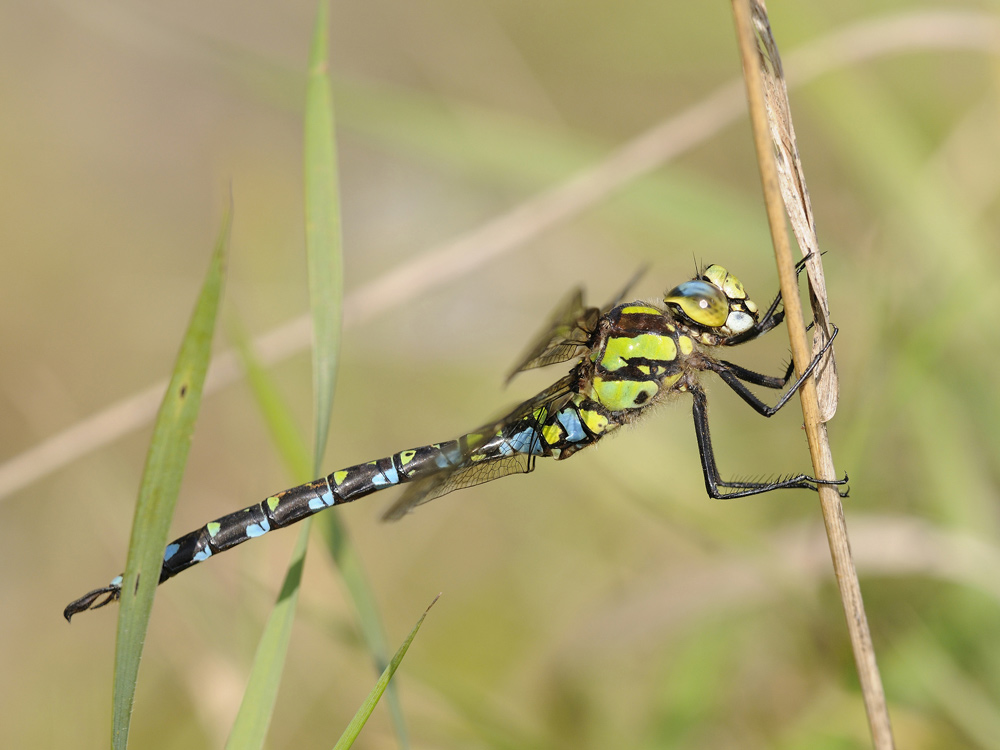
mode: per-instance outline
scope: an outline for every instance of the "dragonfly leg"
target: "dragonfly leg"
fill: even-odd
[[[834,327],[832,336],[812,360],[804,372],[781,397],[774,407],[767,405],[751,392],[745,383],[776,389],[783,388],[792,374],[793,364],[789,364],[784,377],[778,377],[763,375],[726,361],[716,360],[707,363],[707,368],[717,373],[729,387],[757,412],[766,417],[771,417],[784,406],[820,363],[836,337],[838,329]]]
[[[803,474],[779,478],[767,481],[726,481],[721,479],[711,440],[707,411],[707,398],[703,389],[696,384],[689,387],[693,400],[693,413],[695,429],[707,492],[712,498],[739,498],[760,494],[778,489],[797,488],[816,490],[819,484],[836,485],[846,484],[847,477],[841,480],[822,480]],[[840,492],[842,497],[847,497],[847,491]]]
[[[782,302],[782,296],[780,290],[775,298],[756,325],[744,332],[720,341],[720,345],[731,346],[753,340],[773,329],[782,322],[785,314],[783,308],[780,312],[776,309]],[[813,254],[811,253],[796,263],[795,269],[797,278],[804,269],[807,261],[811,259]]]

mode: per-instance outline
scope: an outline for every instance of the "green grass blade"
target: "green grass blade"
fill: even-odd
[[[315,421],[314,470],[319,473],[326,445],[334,392],[341,327],[342,285],[342,256],[341,223],[337,163],[334,139],[334,117],[327,63],[327,0],[320,0],[310,56],[305,110],[304,155],[306,243],[313,328],[313,365]]]
[[[326,444],[334,391],[341,324],[342,275],[339,198],[335,149],[333,138],[333,115],[327,70],[327,29],[328,7],[326,0],[319,0],[313,40],[310,52],[305,118],[304,158],[306,243],[314,337],[313,381],[316,431],[312,475],[318,474]],[[279,598],[269,617],[256,653],[247,688],[226,747],[262,747],[275,703],[290,639],[311,522],[307,520],[303,525]]]
[[[118,619],[113,694],[112,746],[117,749],[126,748],[140,658],[163,558],[163,554],[200,404],[202,389],[210,358],[212,341],[223,284],[225,260],[231,230],[231,211],[226,212],[200,295],[179,352],[171,379],[156,420],[137,501],[122,589],[121,606]]]
[[[310,289],[314,334],[314,371],[316,419],[315,474],[319,474],[327,435],[334,382],[334,370],[341,323],[340,313],[342,290],[340,216],[331,83],[327,70],[326,27],[326,1],[320,3],[316,30],[310,60],[306,99],[305,151],[307,248],[310,273]],[[388,661],[388,646],[374,596],[364,574],[359,555],[351,544],[345,528],[336,513],[328,513],[320,520],[329,552],[340,572],[357,611],[362,633],[380,671]],[[395,688],[391,688],[387,700],[401,747],[408,745],[402,711]]]
[[[329,553],[341,575],[356,610],[363,637],[372,656],[377,670],[382,671],[389,662],[387,640],[375,597],[367,580],[361,559],[339,517],[334,513],[327,513],[320,517],[320,528]],[[394,684],[390,684],[386,698],[398,740],[401,748],[408,747],[408,737],[401,704]]]
[[[428,606],[380,676],[375,686],[369,694],[336,744],[333,750],[344,750],[351,747],[389,684],[428,613],[440,597],[440,593]]]
[[[310,520],[305,520],[302,525],[282,587],[258,645],[247,686],[234,724],[226,744],[226,748],[236,748],[240,750],[263,747],[275,704],[289,644],[311,526]]]
[[[314,339],[314,395],[316,414],[315,475],[320,473],[328,430],[341,323],[342,276],[339,189],[334,134],[334,115],[329,74],[327,69],[326,0],[320,1],[310,58],[306,97],[304,161],[305,181],[306,233]],[[336,513],[326,513],[321,521],[328,549],[338,568],[356,608],[364,637],[379,669],[383,669],[388,657],[388,647],[374,596],[366,580],[360,559]],[[395,688],[388,695],[390,710],[401,747],[408,746],[403,715]]]
[[[281,591],[257,648],[247,687],[226,746],[236,748],[262,747],[276,700],[291,632],[298,588],[301,579],[311,521],[303,523]],[[272,437],[295,482],[307,481],[312,473],[308,447],[295,427],[292,415],[267,371],[262,368],[254,355],[248,338],[238,321],[232,320],[229,329],[255,398]]]
[[[292,555],[292,560],[276,604],[257,648],[248,685],[226,747],[241,748],[262,746],[273,711],[287,650],[295,606],[295,596],[300,582],[311,524],[305,521]],[[307,481],[310,475],[310,460],[307,446],[297,431],[290,411],[284,403],[273,381],[254,356],[249,339],[238,321],[232,320],[229,328],[252,390],[273,439],[295,482]]]
[[[251,339],[241,321],[232,316],[227,322],[229,337],[239,358],[257,405],[263,416],[269,432],[293,481],[299,484],[312,478],[312,466],[307,444],[303,439],[290,409],[282,397],[277,386],[268,371],[262,366],[253,349]]]

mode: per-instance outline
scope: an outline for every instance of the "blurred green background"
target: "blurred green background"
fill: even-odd
[[[396,677],[415,748],[866,748],[869,738],[814,495],[796,491],[725,503],[706,499],[686,400],[574,459],[445,498],[392,526],[378,522],[389,493],[343,508],[395,645],[437,591],[444,591]],[[822,245],[837,339],[843,400],[830,430],[837,466],[852,476],[846,514],[900,748],[1000,747],[1000,400],[997,386],[1000,147],[997,2],[771,1],[768,10],[791,79],[793,113]],[[235,214],[225,313],[260,335],[308,310],[302,234],[300,113],[313,3],[87,3],[65,2],[0,3],[0,353],[0,471],[8,460],[166,376],[177,351],[231,185]],[[597,164],[622,143],[701,102],[740,73],[728,3],[346,0],[332,3],[331,45],[344,201],[347,294]],[[742,116],[647,175],[489,261],[467,253],[468,269],[439,283],[440,269],[404,279],[415,296],[399,305],[391,292],[369,313],[348,309],[328,470],[462,433],[554,381],[563,369],[526,374],[502,391],[502,377],[564,292],[579,282],[601,304],[644,262],[653,265],[636,292],[651,297],[691,275],[694,260],[726,264],[762,303],[777,289],[747,121]],[[115,609],[62,621],[62,606],[121,570],[149,432],[148,424],[0,498],[0,746],[106,747],[109,728]],[[221,747],[235,714],[252,655],[296,536],[290,531],[244,546],[165,585],[154,608],[135,705],[133,747]],[[269,741],[273,748],[331,746],[376,679],[343,588],[319,544],[311,553],[293,642]],[[174,524],[177,535],[290,483],[243,381],[205,399]],[[710,382],[714,436],[724,475],[806,471],[809,462],[795,407],[763,421],[717,382]],[[305,434],[311,433],[311,366],[304,350],[272,369]],[[777,373],[788,355],[784,330],[732,358]],[[357,747],[395,747],[388,716],[379,708]]]

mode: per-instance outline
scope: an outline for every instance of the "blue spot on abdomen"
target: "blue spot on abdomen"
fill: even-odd
[[[398,483],[399,479],[397,470],[394,464],[393,464],[390,469],[382,471],[380,467],[379,473],[372,477],[372,483],[377,486],[393,485]]]
[[[557,419],[567,432],[566,440],[570,442],[577,442],[585,439],[586,435],[581,424],[579,416],[575,410],[571,408],[565,408],[557,414]]]
[[[264,519],[261,523],[249,525],[246,530],[246,534],[248,538],[253,538],[261,536],[271,530],[268,520]]]
[[[507,442],[510,450],[519,453],[530,453],[536,455],[540,455],[543,451],[541,441],[534,428],[529,427],[510,437]],[[505,444],[501,444],[501,452],[507,454],[504,450]]]

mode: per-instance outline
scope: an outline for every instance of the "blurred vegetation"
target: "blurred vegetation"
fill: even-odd
[[[362,556],[394,644],[432,597],[445,592],[396,677],[415,748],[866,748],[867,730],[813,496],[792,492],[727,504],[706,500],[687,403],[681,401],[591,452],[437,501],[397,525],[377,521],[389,499],[378,497],[339,510]],[[1000,399],[996,385],[1000,155],[997,84],[1000,19],[992,2],[771,2],[767,5],[788,72],[852,51],[868,51],[792,87],[793,115],[817,220],[835,323],[843,400],[830,429],[837,463],[853,480],[846,512],[900,748],[1000,747]],[[148,6],[0,3],[1,294],[0,464],[167,374],[204,273],[206,252],[232,188],[235,210],[226,304],[257,334],[308,311],[302,224],[301,113],[313,3]],[[347,294],[602,160],[618,145],[702,100],[739,74],[729,4],[355,0],[333,3],[330,45],[338,115]],[[417,277],[418,296],[345,328],[328,470],[461,433],[555,380],[556,371],[524,375],[502,392],[502,376],[561,295],[578,282],[600,303],[647,261],[639,293],[651,297],[690,275],[694,259],[726,264],[761,302],[777,289],[748,127],[742,118],[591,208],[437,287]],[[0,500],[0,746],[101,747],[108,743],[114,626],[110,609],[63,623],[61,607],[122,569],[148,425]],[[135,748],[219,747],[229,733],[259,636],[296,537],[292,531],[246,545],[167,584],[157,596],[139,679],[132,733]],[[343,585],[321,555],[311,555],[270,740],[272,747],[332,746],[375,680]],[[205,398],[174,523],[178,534],[291,483],[244,381]],[[718,385],[711,389],[714,435],[723,472],[739,474],[805,470],[808,458],[794,408],[766,422]],[[271,370],[306,433],[313,417],[309,357],[305,351]],[[782,332],[733,358],[776,373],[787,355]],[[380,707],[355,747],[394,747],[389,715]]]

